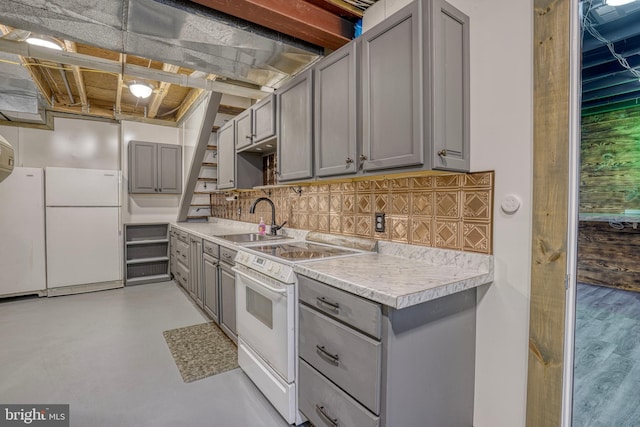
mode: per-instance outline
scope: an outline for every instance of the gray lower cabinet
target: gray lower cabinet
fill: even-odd
[[[220,322],[218,305],[219,307],[219,292],[220,294],[218,275],[218,245],[213,244],[205,240],[203,249],[206,252],[202,254],[202,277],[204,288],[204,310],[216,323]],[[210,251],[206,251],[208,246],[210,247]]]
[[[220,325],[222,330],[233,340],[237,343],[236,312],[236,292],[235,275],[231,268],[232,268],[236,252],[227,248],[221,247],[220,252],[219,277],[220,313]]]
[[[189,286],[189,292],[198,306],[203,307],[204,292],[202,276],[202,239],[190,235],[190,263]]]
[[[307,70],[293,79],[277,91],[278,145],[277,149],[279,182],[313,178],[313,77],[312,70]]]
[[[299,312],[299,409],[315,426],[378,426],[471,427],[473,420],[475,361],[475,323],[476,289],[470,289],[400,310],[394,309],[332,287],[304,276],[299,276],[300,305]],[[351,320],[359,318],[365,321],[355,323]]]
[[[129,141],[129,167],[128,171],[129,193],[154,193],[179,194],[182,190],[182,146],[171,144],[163,144],[141,141]]]
[[[126,286],[141,284],[165,281],[170,279],[170,268],[171,260],[169,223],[148,223],[146,224],[124,224],[124,256],[125,282]]]
[[[357,60],[358,42],[352,42],[333,53],[314,67],[314,133],[315,155],[315,172],[318,177],[352,174],[358,172],[358,134],[359,124],[357,115],[358,93],[357,89],[359,65]]]
[[[416,1],[362,35],[362,103],[363,125],[363,151],[361,160],[365,171],[411,166],[422,166],[424,162],[424,137],[422,129],[422,90],[421,20],[419,9],[420,2]]]

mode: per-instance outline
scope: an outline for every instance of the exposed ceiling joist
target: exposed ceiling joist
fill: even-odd
[[[71,67],[74,78],[80,99],[82,110],[84,113],[88,112],[88,100],[83,76],[80,67],[73,64]],[[68,52],[77,52],[76,43],[71,41],[64,40],[65,48]]]
[[[118,73],[117,82],[116,95],[115,114],[119,114],[121,112],[122,98],[122,93],[124,85],[124,81],[122,73]],[[120,53],[119,56],[119,63],[123,65],[126,61],[126,54]]]
[[[117,75],[122,73],[131,77],[165,82],[185,87],[197,88],[220,93],[256,99],[261,99],[269,93],[254,88],[246,87],[200,77],[196,77],[159,70],[102,58],[71,52],[53,50],[38,46],[34,46],[27,43],[0,39],[0,51],[16,54],[25,57],[29,57],[98,70]]]
[[[162,102],[167,95],[171,84],[167,82],[160,82],[159,88],[155,91],[152,99],[148,108],[148,118],[155,118],[157,115],[160,106]],[[177,73],[180,67],[175,65],[164,63],[162,70],[164,71],[173,73]]]
[[[190,0],[192,1],[218,11],[249,21],[267,28],[281,32],[316,45],[334,50],[342,46],[350,41],[354,32],[353,23],[322,8],[303,0]]]

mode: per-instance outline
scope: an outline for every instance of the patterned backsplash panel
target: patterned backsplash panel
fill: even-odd
[[[276,207],[276,221],[278,225],[287,220],[287,225],[294,228],[338,234],[351,235],[425,246],[491,254],[492,242],[494,171],[476,173],[377,179],[326,184],[321,182],[301,187],[286,187],[270,189],[271,199]],[[271,209],[267,202],[258,203],[255,214],[249,214],[250,205],[256,198],[268,196],[264,191],[237,192],[237,200],[227,202],[225,194],[213,194],[212,199],[212,215],[217,217],[259,223],[261,216],[268,225],[271,220]],[[385,213],[386,227],[384,232],[374,232],[374,215],[377,211]],[[301,188],[301,193],[294,191]]]

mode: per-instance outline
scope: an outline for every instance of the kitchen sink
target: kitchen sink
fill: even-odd
[[[256,233],[245,233],[241,234],[236,234],[216,236],[216,237],[236,243],[244,243],[253,242],[266,241],[286,239],[290,239],[290,237],[279,235],[274,236],[272,235],[263,235]]]

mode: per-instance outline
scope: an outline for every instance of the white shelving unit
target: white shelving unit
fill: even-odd
[[[124,252],[125,274],[125,282],[127,286],[170,280],[169,265],[169,225],[165,223],[149,223],[147,224],[125,224],[125,245]]]

